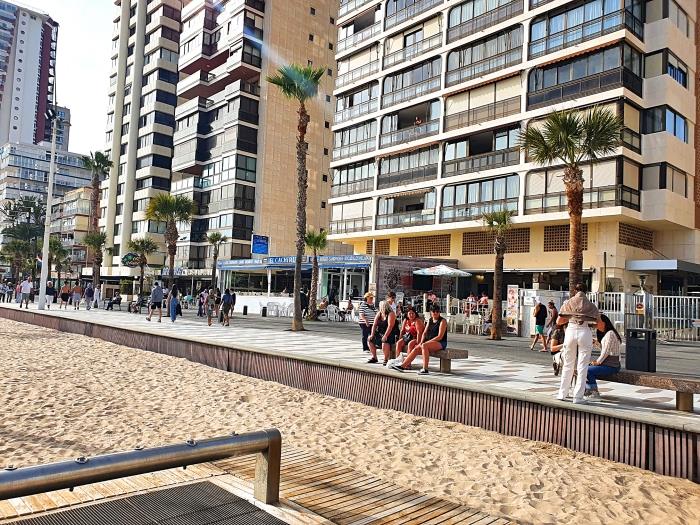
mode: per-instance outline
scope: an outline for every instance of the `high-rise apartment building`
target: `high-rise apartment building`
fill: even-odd
[[[530,161],[518,147],[518,135],[525,126],[536,125],[552,110],[604,106],[622,117],[625,127],[617,152],[584,167],[585,201],[583,240],[585,273],[594,290],[630,290],[640,272],[651,275],[647,281],[655,290],[680,291],[700,282],[700,187],[696,178],[699,147],[696,130],[698,103],[696,82],[698,2],[690,0],[464,0],[341,0],[338,23],[336,98],[330,237],[352,245],[355,253],[398,257],[396,261],[422,257],[449,260],[473,274],[464,291],[490,291],[493,268],[493,244],[479,217],[488,210],[512,210],[514,226],[507,236],[506,283],[554,289],[567,288],[569,239],[567,206],[560,166],[542,167]],[[393,276],[409,288],[412,279]]]
[[[144,216],[148,199],[160,192],[169,192],[171,180],[172,140],[175,122],[174,116],[177,103],[178,62],[181,4],[180,0],[115,0],[116,12],[114,22],[112,66],[109,84],[106,136],[106,149],[111,152],[113,167],[109,176],[102,184],[101,215],[100,226],[107,233],[107,246],[112,248],[111,257],[105,257],[103,272],[105,276],[131,275],[132,269],[121,267],[121,256],[126,253],[129,240],[134,235],[147,233],[161,243],[165,225],[146,220]],[[157,255],[148,259],[154,262],[158,259]]]
[[[0,143],[37,144],[51,139],[51,123],[45,118],[46,109],[53,103],[55,79],[56,55],[56,48],[59,26],[49,15],[23,6],[17,2],[0,1]]]

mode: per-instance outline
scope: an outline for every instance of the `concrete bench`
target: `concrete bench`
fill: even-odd
[[[449,348],[430,354],[430,358],[439,358],[440,362],[440,373],[451,373],[451,360],[468,359],[469,355],[467,349]]]
[[[700,394],[700,378],[693,378],[677,374],[657,373],[645,372],[621,369],[618,373],[608,376],[600,376],[601,380],[659,389],[671,390],[676,392],[676,409],[680,411],[693,412],[693,394]]]

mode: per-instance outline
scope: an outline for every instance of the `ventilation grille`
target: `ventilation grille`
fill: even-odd
[[[494,241],[493,234],[487,231],[476,231],[472,232],[464,232],[462,240],[462,255],[485,255],[494,253]],[[530,228],[517,228],[508,231],[506,235],[507,253],[528,253],[530,250]]]
[[[623,223],[619,223],[619,235],[618,240],[620,244],[648,250],[653,250],[653,240],[654,238],[653,231]]]
[[[546,226],[544,228],[544,252],[548,252],[569,251],[569,224],[564,225]],[[588,224],[582,224],[582,250],[588,250]]]
[[[418,237],[399,238],[398,255],[401,256],[424,257],[450,256],[450,234],[445,235],[437,235]]]
[[[390,255],[390,239],[377,239],[375,242],[375,255]],[[372,255],[372,239],[366,241],[366,255]]]

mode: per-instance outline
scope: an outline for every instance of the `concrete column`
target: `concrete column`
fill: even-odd
[[[345,300],[347,296],[347,268],[343,268],[342,273],[343,280],[342,287],[342,295],[340,299]]]
[[[267,296],[270,297],[271,295],[271,288],[272,272],[269,268],[267,271]]]

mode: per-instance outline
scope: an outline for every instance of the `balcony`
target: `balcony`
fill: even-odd
[[[377,215],[377,229],[400,228],[427,225],[431,225],[435,223],[435,209],[422,209],[424,210],[411,211],[381,215]]]
[[[536,8],[547,4],[555,0],[530,0],[529,4],[531,10]]]
[[[383,189],[420,182],[428,180],[433,180],[437,178],[438,167],[437,163],[425,166],[418,167],[390,173],[380,174],[378,178],[378,188]]]
[[[442,4],[444,0],[420,0],[409,6],[399,10],[392,14],[385,17],[385,28],[388,29],[415,17],[420,14],[429,10],[436,6]]]
[[[339,53],[353,47],[362,42],[371,38],[382,31],[381,22],[377,22],[348,37],[338,40],[336,47],[337,52]]]
[[[522,50],[518,47],[468,65],[458,69],[447,72],[446,81],[446,86],[453,86],[478,77],[482,77],[486,75],[521,63],[522,61]]]
[[[484,214],[499,211],[510,211],[517,214],[518,208],[518,197],[481,203],[470,203],[457,206],[443,207],[440,214],[440,222],[444,223],[465,221],[474,220],[479,220]]]
[[[376,143],[376,138],[372,136],[372,138],[362,141],[334,148],[333,153],[333,160],[351,157],[374,150]]]
[[[449,161],[443,163],[443,176],[448,177],[471,173],[479,171],[499,168],[519,164],[520,152],[518,147],[511,148],[475,155],[461,159]]]
[[[387,107],[407,100],[411,100],[422,96],[440,89],[441,79],[439,75],[426,80],[391,93],[384,94],[382,98],[382,107]]]
[[[520,112],[520,96],[510,98],[454,114],[445,117],[445,131],[449,131],[466,127],[516,114]]]
[[[427,52],[440,47],[442,39],[442,33],[437,34],[429,37],[384,56],[384,67],[387,68],[399,64],[417,57]]]
[[[584,190],[584,209],[592,209],[608,207],[623,206],[638,211],[640,210],[640,191],[623,185],[608,186]],[[525,197],[525,214],[564,212],[568,210],[566,192],[559,192],[550,194],[534,195]]]
[[[335,113],[335,123],[337,124],[362,116],[364,116],[377,110],[378,108],[378,98],[376,98],[342,110]]]
[[[374,177],[361,180],[349,183],[331,186],[331,198],[371,191],[374,189]]]
[[[629,12],[623,9],[553,34],[531,41],[529,48],[529,55],[532,59],[589,41],[625,28],[629,30],[642,40],[644,23]]]
[[[439,131],[439,119],[435,119],[418,125],[410,125],[405,128],[382,134],[380,137],[380,148],[387,147],[398,144],[417,140],[437,134]]]
[[[588,96],[608,90],[623,87],[628,88],[638,95],[642,96],[642,78],[623,67],[607,71],[548,88],[528,93],[527,98],[528,109],[534,109],[581,97]]]
[[[447,40],[450,43],[467,36],[475,34],[477,32],[519,15],[523,12],[523,0],[515,0],[507,4],[486,12],[480,15],[448,29]]]
[[[367,231],[371,230],[373,221],[372,217],[364,217],[362,218],[348,219],[330,222],[330,234],[343,234],[361,231]]]
[[[379,60],[375,60],[358,68],[352,70],[337,77],[335,85],[338,88],[352,83],[376,73],[379,69]]]
[[[623,145],[636,152],[641,154],[641,134],[628,128],[623,128],[621,136],[621,141]]]
[[[338,16],[341,17],[352,11],[361,7],[375,0],[349,0],[345,2],[341,2],[339,9]]]

